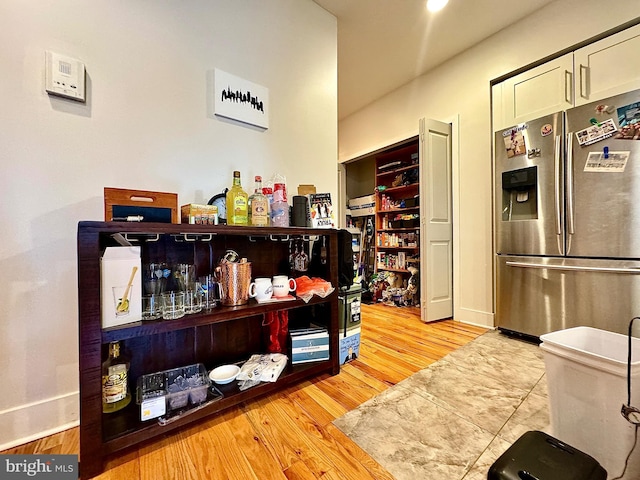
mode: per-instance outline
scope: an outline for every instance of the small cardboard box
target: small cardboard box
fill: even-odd
[[[316,193],[316,189],[315,185],[311,184],[301,184],[299,185],[298,186],[298,195],[305,195],[314,194]]]
[[[348,206],[351,212],[351,217],[374,215],[375,213],[375,195],[368,195],[359,197],[348,200]]]
[[[189,204],[181,206],[181,219],[182,223],[205,225],[218,225],[218,207],[214,205]]]
[[[141,258],[139,245],[130,247],[107,247],[101,260],[101,306],[102,328],[112,327],[142,320],[141,319]],[[127,308],[123,308],[123,296],[131,280],[126,296]]]
[[[296,364],[319,361],[325,360],[329,360],[329,336],[327,330],[312,329],[308,334],[306,330],[298,331],[294,330],[290,331],[292,346],[292,364]]]
[[[358,328],[348,329],[340,334],[339,345],[340,354],[339,356],[341,365],[356,359],[359,355],[361,328],[357,327]]]

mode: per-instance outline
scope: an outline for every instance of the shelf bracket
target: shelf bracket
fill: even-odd
[[[277,235],[270,235],[269,238],[272,241],[282,241],[284,242],[289,241],[290,237],[289,235],[281,235],[279,239]]]
[[[248,237],[250,242],[257,242],[257,239],[266,239],[269,237],[265,236],[251,236],[251,235]]]
[[[178,234],[173,234],[172,236],[176,242],[195,242],[199,240],[204,242],[208,242],[212,240],[214,234],[210,233],[192,233],[194,234],[186,233],[182,233]]]
[[[155,242],[159,240],[161,234],[137,233],[129,233],[125,232],[121,234],[127,242],[131,243],[136,241]]]
[[[186,233],[182,234],[184,237],[184,241],[189,242],[194,242],[198,240],[205,242],[210,242],[213,238],[213,234],[191,234]]]

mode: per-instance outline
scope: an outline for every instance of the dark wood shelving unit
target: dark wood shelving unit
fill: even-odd
[[[300,300],[277,303],[259,304],[253,300],[243,306],[223,307],[173,320],[144,321],[103,329],[101,318],[100,279],[100,262],[106,248],[119,245],[122,238],[141,247],[141,262],[195,263],[200,275],[205,275],[227,249],[233,249],[252,263],[252,278],[288,273],[288,256],[289,240],[311,240],[323,237],[328,248],[328,262],[312,273],[331,282],[335,288],[338,284],[338,246],[336,230],[301,228],[267,228],[173,224],[105,222],[79,222],[78,232],[79,357],[80,379],[80,478],[90,478],[102,472],[106,457],[141,443],[146,442],[228,408],[322,374],[336,374],[340,371],[338,344],[338,290],[324,298],[314,297],[307,303]],[[215,402],[209,401],[165,425],[160,425],[156,419],[140,421],[140,408],[135,399],[135,382],[140,375],[202,362],[208,370],[225,363],[240,363],[256,353],[266,353],[266,336],[262,326],[263,314],[278,310],[288,310],[290,328],[306,327],[312,321],[326,326],[330,337],[330,360],[297,365],[288,365],[277,382],[260,384],[241,392],[235,383],[217,386],[224,396]],[[107,348],[110,341],[120,341],[131,357],[129,386],[133,395],[131,403],[124,410],[109,414],[102,414],[101,379],[101,364],[107,357]]]

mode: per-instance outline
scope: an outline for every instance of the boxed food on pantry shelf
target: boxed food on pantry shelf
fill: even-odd
[[[218,207],[214,205],[188,204],[181,206],[181,219],[182,223],[205,225],[218,225]]]
[[[402,228],[412,228],[419,227],[420,225],[420,220],[417,216],[409,219],[403,219],[402,222]]]
[[[418,207],[419,205],[419,198],[418,196],[414,196],[414,197],[403,199],[400,206],[402,208],[411,208]]]
[[[191,365],[144,375],[137,379],[137,403],[141,406],[140,419],[143,421],[162,416],[171,411],[183,408],[189,405],[197,405],[207,400],[207,392],[211,382],[203,364],[198,363]]]

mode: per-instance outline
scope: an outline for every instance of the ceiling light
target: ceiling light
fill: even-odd
[[[436,12],[442,9],[448,2],[448,0],[427,0],[427,9],[432,12]]]

